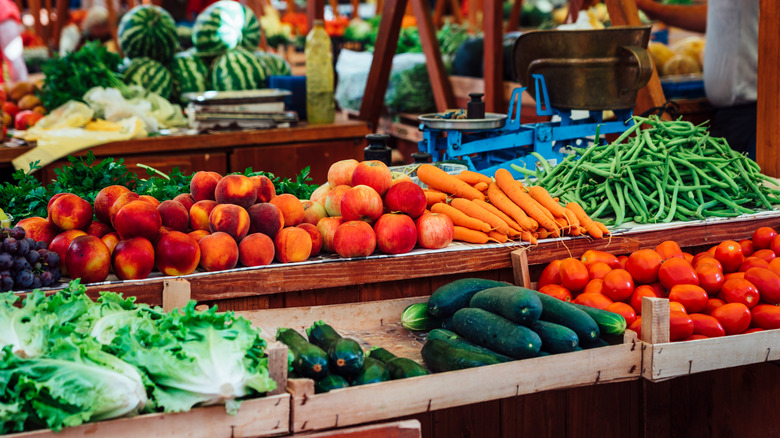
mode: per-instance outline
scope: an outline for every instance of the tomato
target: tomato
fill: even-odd
[[[584,289],[583,293],[603,293],[603,279],[593,279],[588,282]]]
[[[722,264],[724,273],[737,272],[744,259],[741,247],[739,243],[732,240],[727,240],[718,245],[715,251],[715,258],[719,260]]]
[[[642,297],[658,298],[659,296],[655,290],[651,286],[645,285],[640,286],[636,287],[629,301],[629,303],[634,310],[637,315],[641,315],[642,311]]]
[[[725,330],[719,321],[715,318],[704,314],[696,313],[689,316],[692,318],[694,325],[694,335],[703,335],[707,337],[718,337],[725,336]]]
[[[561,284],[560,274],[559,269],[561,264],[561,260],[554,260],[549,264],[545,267],[541,274],[537,283],[537,287],[541,288],[548,284]]]
[[[717,245],[711,247],[706,251],[709,253],[714,256],[715,252],[716,248],[717,250]]]
[[[669,300],[672,302],[678,302],[684,305],[688,313],[696,313],[705,309],[709,299],[706,291],[699,286],[687,284],[680,284],[672,287],[669,294]]]
[[[628,325],[631,325],[633,323],[637,316],[633,308],[629,305],[625,303],[621,302],[616,302],[609,305],[605,310],[616,313],[624,317]]]
[[[779,236],[774,237],[770,243],[770,245],[768,249],[772,250],[776,255],[780,255],[780,235],[777,235]]]
[[[768,268],[769,263],[765,260],[760,258],[751,256],[746,258],[745,259],[740,266],[739,272],[746,272],[748,269],[756,267],[761,268]]]
[[[573,292],[582,290],[588,282],[590,280],[587,268],[580,260],[573,258],[568,258],[563,260],[562,260],[559,268],[560,274],[561,284],[568,289]]]
[[[625,264],[625,268],[631,275],[635,282],[643,284],[651,283],[657,281],[659,268],[663,262],[663,257],[655,251],[650,249],[642,249],[636,251],[629,256]]]
[[[692,254],[685,252],[683,252],[683,259],[689,263],[691,263],[692,264],[694,256]]]
[[[671,289],[673,285],[682,284],[691,284],[698,285],[699,281],[695,271],[689,263],[680,258],[670,258],[663,262],[658,272],[658,276],[661,284],[667,289]]]
[[[760,296],[759,292],[755,285],[744,279],[735,278],[726,281],[721,288],[720,297],[728,303],[741,303],[745,305],[749,308],[756,306],[759,302]]]
[[[776,258],[778,259],[773,259],[769,264],[768,269],[777,274],[780,275],[780,258]]]
[[[621,269],[625,269],[626,262],[629,256],[621,255],[617,257],[620,264],[619,268]]]
[[[640,339],[641,337],[641,316],[637,316],[633,323],[629,325],[628,330],[634,331]]]
[[[776,304],[780,303],[780,275],[768,269],[762,268],[751,268],[746,271],[744,279],[754,285],[760,293],[760,301],[771,304]]]
[[[752,314],[752,324],[757,327],[763,329],[776,329],[780,328],[780,307],[772,305],[762,304],[753,308],[751,312]]]
[[[751,328],[743,332],[743,334],[747,334],[759,332],[764,331],[764,329],[756,327],[752,328]]]
[[[705,309],[704,313],[711,315],[713,310],[727,303],[721,299],[717,298],[710,298],[708,301],[707,307]]]
[[[694,268],[697,269],[701,266],[707,265],[716,266],[719,271],[723,272],[723,268],[721,263],[716,259],[711,256],[709,257],[705,257],[695,261]]]
[[[777,236],[777,232],[773,228],[769,227],[760,227],[753,233],[752,238],[754,248],[759,249],[769,249],[773,239]]]
[[[567,302],[572,301],[572,295],[570,291],[564,287],[560,285],[554,284],[548,284],[539,289],[539,292],[559,299]]]
[[[670,309],[670,311],[677,311],[688,314],[687,310],[683,304],[679,302],[675,301],[670,301],[669,305]]]
[[[687,338],[682,340],[681,342],[693,341],[696,340],[707,339],[710,337],[703,335],[694,333],[694,334]]]
[[[754,246],[752,241],[748,239],[743,239],[738,242],[740,245],[742,252],[745,257],[750,257],[755,250]]]
[[[614,301],[624,301],[631,297],[634,290],[634,282],[630,273],[623,269],[614,269],[607,274],[604,278],[603,289],[603,293],[608,297]]]
[[[613,268],[607,264],[603,262],[594,262],[586,266],[588,266],[589,277],[592,279],[603,279],[609,271],[610,272]]]
[[[736,278],[743,279],[744,279],[745,272],[734,272],[726,274],[724,276],[725,281]]]
[[[776,259],[776,255],[772,250],[766,249],[761,249],[756,251],[750,256],[760,258],[768,262],[769,264],[775,257]]]
[[[670,341],[680,341],[689,337],[694,333],[694,324],[690,316],[685,313],[673,310],[670,310]]]
[[[705,251],[706,252],[701,252],[695,255],[691,263],[694,267],[701,261],[699,260],[708,259],[714,259],[714,255],[710,253]]]
[[[701,264],[695,269],[699,282],[699,286],[705,290],[710,295],[714,295],[718,293],[725,281],[723,273],[716,265],[710,264]]]
[[[683,253],[681,247],[676,242],[672,241],[664,241],[655,247],[655,251],[665,260],[672,258],[678,258],[683,259]]]
[[[663,286],[660,282],[655,282],[648,285],[649,286],[656,292],[656,296],[660,298],[664,298],[668,297],[668,292]]]
[[[613,269],[619,268],[620,266],[618,259],[615,255],[607,252],[595,250],[588,250],[581,256],[580,260],[587,266],[597,262],[605,263]]]
[[[741,303],[728,303],[713,310],[711,315],[719,321],[725,330],[726,334],[729,335],[738,334],[743,332],[749,327],[751,320],[751,313],[748,307]]]
[[[609,305],[613,303],[611,299],[604,295],[599,293],[584,293],[577,296],[573,301],[574,303],[605,310]]]

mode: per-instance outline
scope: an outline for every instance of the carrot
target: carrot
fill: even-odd
[[[488,234],[489,238],[493,239],[499,243],[504,243],[508,241],[508,237],[506,234],[493,230],[491,230]]]
[[[488,183],[482,182],[482,181],[473,185],[473,187],[481,192],[485,192],[486,191],[488,187]]]
[[[565,208],[552,199],[548,191],[544,188],[540,186],[533,186],[528,189],[528,194],[534,199],[547,209],[556,217],[565,217]]]
[[[595,238],[602,238],[604,234],[602,229],[597,225],[597,223],[590,218],[588,216],[579,204],[575,202],[569,202],[566,206],[566,208],[574,212],[581,225],[585,228],[590,235]]]
[[[532,231],[538,228],[538,223],[534,226],[535,221],[528,217],[524,210],[521,208],[505,195],[496,183],[491,183],[487,191],[488,197],[491,203],[492,204],[512,218],[519,224],[522,230],[527,230]]]
[[[521,234],[521,239],[535,245],[536,244],[538,243],[537,240],[536,236],[535,236],[528,231],[523,231]]]
[[[573,227],[579,227],[580,223],[575,213],[571,210],[567,208],[565,208],[566,217],[569,224]]]
[[[431,206],[431,211],[435,213],[445,214],[452,220],[453,224],[480,231],[487,233],[491,228],[489,224],[477,218],[472,217],[453,207],[445,203],[438,203]]]
[[[456,225],[454,228],[454,240],[462,241],[470,243],[481,244],[487,243],[490,239],[487,233]]]
[[[480,182],[484,182],[486,185],[492,182],[491,178],[481,173],[468,170],[465,170],[455,177],[471,185],[475,185]]]
[[[555,222],[545,215],[543,211],[539,209],[533,200],[528,194],[523,192],[508,170],[504,169],[497,169],[495,176],[497,185],[506,195],[510,199],[525,211],[528,215],[539,223],[539,225],[549,230],[554,238],[560,235],[557,229]]]
[[[529,196],[529,198],[538,209],[549,219],[553,221],[555,221],[556,217],[553,213],[536,200],[533,198]],[[523,185],[518,182],[518,184],[521,188],[521,193],[526,193]]]
[[[448,173],[441,169],[430,164],[422,164],[417,169],[417,176],[420,181],[433,188],[448,193],[456,195],[463,198],[485,200],[485,195],[467,183]]]
[[[565,230],[563,229],[568,229],[570,225],[569,224],[565,217],[557,217],[553,219],[557,224],[560,229]]]
[[[594,221],[596,225],[597,225],[604,235],[610,235],[610,233],[607,227],[602,223],[598,221]]]
[[[459,210],[469,216],[480,220],[486,223],[499,232],[508,235],[517,235],[511,229],[508,224],[499,217],[481,207],[474,202],[463,198],[455,198],[450,203],[451,206]]]
[[[442,192],[435,191],[429,190],[424,190],[425,195],[427,204],[428,208],[429,207],[434,204],[442,202],[446,202],[447,198],[446,194]]]
[[[550,234],[548,230],[545,228],[541,227],[536,231],[537,233],[538,238],[543,239],[547,238]]]
[[[515,235],[519,235],[523,228],[515,221],[507,215],[502,211],[494,206],[484,201],[474,200],[472,202],[482,208],[498,217],[504,221],[515,233]]]

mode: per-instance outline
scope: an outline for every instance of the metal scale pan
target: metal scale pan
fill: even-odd
[[[484,119],[449,119],[438,117],[435,113],[419,115],[418,119],[427,129],[450,130],[475,130],[494,129],[503,127],[507,118],[507,114],[490,113],[486,113]]]

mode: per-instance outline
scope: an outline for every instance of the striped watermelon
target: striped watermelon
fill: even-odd
[[[259,22],[253,12],[248,8],[240,3],[230,0],[222,0],[211,5],[198,15],[193,27],[193,43],[199,52],[212,53],[221,53],[228,49],[243,47],[250,50],[254,50],[258,47],[261,37]]]
[[[212,89],[220,91],[231,91],[257,89],[265,87],[266,76],[263,68],[259,60],[256,55],[249,51],[241,48],[229,49],[224,55],[216,59],[211,67],[210,74],[210,81]]]
[[[172,84],[173,96],[179,96],[183,93],[190,92],[202,92],[207,90],[208,86],[207,80],[208,74],[208,70],[206,66],[197,55],[189,51],[185,51],[176,54],[170,66],[170,70],[172,78]]]
[[[120,49],[129,59],[145,57],[166,63],[171,59],[179,47],[178,36],[174,20],[168,12],[156,5],[142,5],[133,8],[124,15],[120,21],[117,33]]]
[[[285,76],[292,75],[292,70],[290,64],[285,59],[278,55],[273,53],[258,50],[255,53],[258,57],[266,73],[266,77],[271,76]]]
[[[129,62],[123,72],[125,83],[129,85],[139,85],[149,91],[157,94],[167,99],[170,96],[172,88],[172,80],[170,72],[160,63],[150,58],[141,57],[133,59]]]

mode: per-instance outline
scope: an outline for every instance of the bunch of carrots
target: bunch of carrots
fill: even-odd
[[[495,174],[495,180],[480,173],[466,170],[457,175],[452,175],[433,165],[424,164],[417,167],[417,178],[429,187],[425,190],[428,207],[431,212],[448,215],[455,225],[454,239],[471,243],[503,242],[520,239],[535,244],[538,238],[557,237],[564,235],[578,236],[586,233],[596,239],[610,234],[605,225],[590,218],[576,202],[571,202],[563,206],[541,186],[527,187],[515,179],[507,169],[499,169]]]

